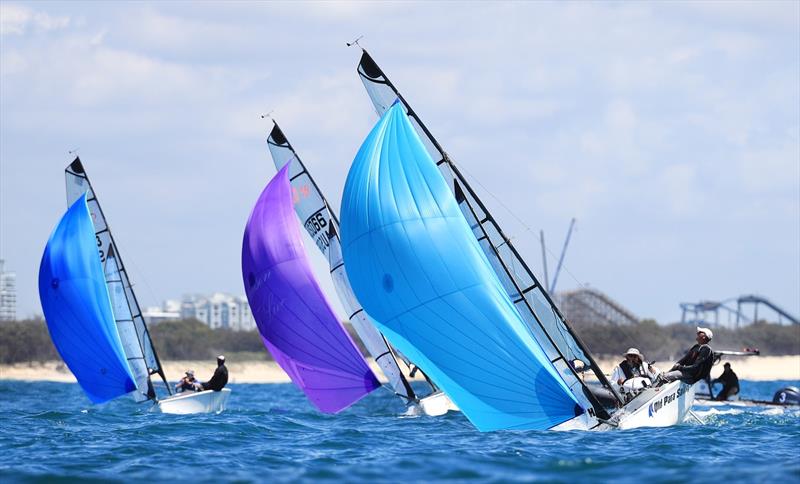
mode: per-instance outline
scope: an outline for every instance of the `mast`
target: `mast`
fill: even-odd
[[[268,146],[277,170],[290,163],[289,176],[293,190],[295,211],[317,247],[328,260],[330,273],[339,298],[348,314],[348,318],[359,337],[392,386],[394,393],[409,402],[418,401],[417,396],[401,370],[397,360],[397,356],[384,336],[377,330],[373,321],[366,313],[353,293],[346,272],[342,256],[340,239],[339,221],[319,187],[275,120],[268,138]],[[438,389],[431,383],[433,391]]]
[[[550,357],[552,363],[564,374],[573,375],[567,383],[571,388],[578,383],[582,388],[582,393],[591,404],[599,417],[608,418],[608,412],[580,377],[574,361],[579,360],[588,365],[605,389],[612,395],[618,405],[624,404],[622,397],[618,394],[590,354],[586,346],[566,320],[545,289],[534,275],[466,179],[413,109],[364,48],[357,71],[379,115],[383,113],[398,99],[402,102],[412,123],[420,134],[426,147],[445,176],[452,179],[452,190],[475,234],[514,304],[518,308],[542,347]]]
[[[554,293],[557,282],[563,263],[568,245],[574,228],[575,222],[575,218],[572,218],[562,250],[553,279],[552,283],[549,287],[549,292]]]
[[[136,401],[156,400],[155,390],[150,377],[154,374],[160,375],[168,394],[172,393],[150,335],[127,272],[99,201],[79,157],[74,160],[65,170],[67,199],[68,204],[86,191],[87,203],[93,220],[99,256],[103,266],[118,332],[122,340],[128,363],[135,377],[138,391],[133,394]]]

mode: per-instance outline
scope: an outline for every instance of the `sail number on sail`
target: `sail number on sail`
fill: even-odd
[[[326,208],[322,207],[320,210],[313,214],[305,221],[304,225],[309,234],[321,250],[325,251],[329,246],[329,239],[327,230],[323,230],[328,224],[321,212]]]
[[[96,234],[96,239],[97,243],[98,251],[100,258],[101,263],[106,261],[105,260],[105,252],[102,247],[103,247],[103,244],[98,234]]]

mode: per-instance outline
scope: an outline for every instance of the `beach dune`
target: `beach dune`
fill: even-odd
[[[737,357],[726,358],[740,379],[754,381],[791,380],[800,380],[800,355],[785,356]],[[26,363],[10,365],[0,365],[0,379],[11,380],[75,382],[75,378],[62,362],[53,361],[42,363]],[[291,380],[274,361],[229,361],[225,364],[228,368],[231,383],[287,383]],[[194,370],[198,379],[205,381],[211,377],[216,366],[215,361],[164,361],[164,369],[167,376],[171,381],[177,381],[189,369]],[[609,374],[620,358],[611,359],[598,359],[598,365]],[[722,371],[721,363],[712,369],[712,376],[716,378]],[[371,359],[370,364],[380,379],[384,378]],[[656,363],[663,371],[668,369],[670,363]],[[419,374],[413,380],[424,381]]]

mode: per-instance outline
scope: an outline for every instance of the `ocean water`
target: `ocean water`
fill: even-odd
[[[707,424],[687,423],[669,428],[602,432],[563,432],[509,431],[480,433],[458,412],[442,417],[403,417],[404,406],[386,390],[378,390],[339,415],[322,415],[290,384],[233,385],[228,410],[219,415],[174,416],[149,412],[150,404],[136,404],[126,398],[93,407],[76,384],[0,381],[0,481],[9,482],[116,480],[268,481],[277,482],[320,481],[459,481],[628,482],[744,481],[800,482],[800,408],[754,407],[694,407]],[[742,382],[744,397],[770,400],[777,388],[799,382]]]

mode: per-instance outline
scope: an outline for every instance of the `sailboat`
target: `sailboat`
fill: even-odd
[[[394,102],[402,104],[408,118],[454,196],[474,235],[509,297],[535,338],[566,383],[592,419],[589,426],[599,426],[594,421],[620,426],[620,421],[636,422],[636,418],[622,419],[637,407],[632,402],[626,406],[625,400],[608,380],[591,355],[586,346],[570,326],[543,286],[534,275],[499,225],[448,155],[367,51],[363,49],[357,71],[379,116],[384,114]],[[690,410],[691,398],[667,399],[678,409],[674,412],[662,412],[675,417],[653,418],[657,412],[647,412],[652,420],[644,420],[645,425],[670,425],[682,420]],[[676,382],[657,390],[644,392],[637,397],[638,401],[649,399],[653,404],[663,396],[672,394],[693,395],[693,387]],[[584,381],[585,374],[592,374],[600,384],[599,388]],[[639,415],[645,411],[638,409]],[[623,411],[617,410],[625,405]]]
[[[421,396],[416,393],[401,370],[398,360],[403,361],[409,367],[410,363],[402,360],[380,333],[353,293],[342,257],[339,235],[339,221],[313,178],[275,120],[268,138],[268,146],[275,165],[278,170],[288,166],[288,174],[292,189],[292,198],[295,211],[307,232],[329,263],[329,270],[339,298],[349,316],[349,320],[365,347],[386,377],[393,392],[409,406],[409,413],[423,413],[430,416],[438,416],[457,409],[445,394],[428,379],[431,389],[429,394]]]
[[[314,276],[306,256],[298,222],[294,213],[291,187],[288,173],[290,168],[288,164],[283,166],[265,188],[258,199],[246,225],[242,250],[242,273],[247,297],[263,343],[281,367],[319,410],[326,413],[336,413],[348,407],[379,387],[380,384],[330,306]]]
[[[76,158],[65,170],[68,209],[49,239],[40,265],[39,282],[40,299],[53,343],[91,401],[101,403],[130,393],[136,402],[152,401],[156,403],[155,408],[165,413],[222,412],[231,390],[225,389],[221,392],[206,391],[188,394],[173,395],[154,347],[126,270],[105,217],[80,159]],[[167,398],[159,400],[151,378],[154,374],[159,376],[166,390]]]

